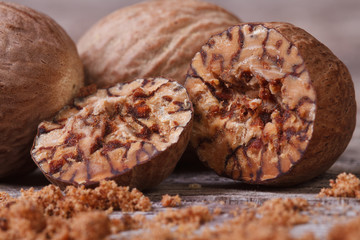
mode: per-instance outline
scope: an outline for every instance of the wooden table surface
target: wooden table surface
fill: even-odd
[[[220,200],[225,202],[224,210],[229,210],[249,201],[260,203],[270,198],[277,197],[301,197],[308,199],[310,203],[325,202],[331,205],[332,209],[322,210],[323,214],[317,216],[318,220],[294,228],[293,232],[296,236],[308,230],[313,232],[320,237],[325,237],[327,230],[337,221],[331,216],[342,215],[344,221],[360,213],[360,201],[353,199],[320,199],[316,197],[320,189],[328,186],[329,179],[344,171],[353,173],[360,177],[360,127],[358,123],[352,139],[347,149],[331,169],[324,174],[309,182],[295,187],[287,188],[269,188],[249,186],[227,179],[218,177],[214,173],[199,168],[188,170],[180,169],[174,172],[169,178],[156,188],[145,193],[154,201],[155,209],[151,214],[161,210],[159,202],[162,194],[180,194],[186,205],[197,204],[207,202],[213,208]],[[359,102],[360,90],[360,32],[360,0],[306,0],[298,1],[276,0],[269,1],[265,0],[248,0],[244,1],[210,0],[213,2],[229,10],[237,15],[244,21],[284,21],[292,23],[305,29],[330,48],[348,67],[352,75],[357,93],[357,102]],[[65,0],[59,1],[37,0],[16,0],[12,1],[26,5],[47,14],[56,20],[70,35],[76,42],[83,33],[93,24],[102,17],[119,8],[140,1],[118,0],[108,0],[104,1],[92,0]],[[40,173],[36,172],[30,175],[12,182],[0,183],[0,191],[7,191],[15,195],[20,188],[34,187],[39,188],[49,183]],[[201,184],[201,189],[192,189],[188,186],[193,183]],[[352,207],[349,211],[348,203]]]

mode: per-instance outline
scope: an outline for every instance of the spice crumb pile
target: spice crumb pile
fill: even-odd
[[[275,198],[266,201],[263,205],[258,208],[258,213],[262,215],[262,221],[267,222],[273,224],[284,226],[291,226],[299,224],[307,223],[309,220],[309,216],[302,214],[301,212],[309,208],[309,204],[307,200],[300,198],[287,198],[283,199],[279,198]]]
[[[162,198],[161,203],[163,207],[176,207],[181,205],[181,197],[180,199],[179,195],[171,196],[167,194],[163,195]]]
[[[342,173],[338,175],[336,180],[330,180],[330,188],[322,188],[318,196],[323,197],[327,196],[332,197],[343,197],[360,198],[360,179],[358,178],[354,175],[350,173],[349,174],[345,173]]]
[[[112,181],[103,181],[96,189],[86,189],[82,187],[68,187],[62,192],[57,186],[49,185],[38,191],[31,189],[21,192],[21,196],[15,198],[4,192],[0,192],[0,239],[16,240],[21,239],[65,239],[69,240],[106,239],[113,235],[116,239],[180,240],[216,240],[244,240],[313,240],[317,239],[314,233],[304,231],[303,236],[295,237],[290,233],[294,226],[309,223],[312,215],[317,213],[313,210],[315,205],[302,198],[274,198],[266,201],[260,205],[250,202],[238,209],[227,213],[219,207],[212,209],[203,205],[188,206],[181,208],[168,208],[151,216],[141,213],[129,214],[129,212],[153,210],[150,199],[137,190],[118,186]],[[331,189],[321,189],[320,196],[357,197],[358,180],[354,175],[342,173],[336,180],[330,182]],[[360,217],[353,218],[353,220],[336,225],[330,229],[327,240],[347,240],[360,239],[360,232],[358,227],[360,223]],[[166,194],[161,201],[162,205],[168,207],[178,207],[181,203],[181,199],[178,195],[170,196]],[[217,224],[215,220],[225,214],[232,217]],[[120,216],[110,215],[115,209],[123,212]]]
[[[112,229],[122,229],[118,226],[112,227],[112,222],[108,216],[109,213],[114,210],[119,210],[127,212],[138,211],[149,211],[152,206],[149,199],[136,189],[131,190],[127,187],[121,187],[112,181],[103,181],[96,189],[86,189],[83,187],[68,186],[63,193],[58,187],[51,185],[45,187],[38,191],[36,191],[32,188],[26,191],[22,190],[20,198],[14,198],[5,193],[0,193],[0,239],[101,239],[110,234]],[[120,223],[114,221],[113,225],[124,225],[126,218]]]
[[[149,239],[153,240],[157,239],[162,240],[183,240],[187,239],[194,240],[205,240],[209,239],[230,240],[257,239],[262,240],[272,239],[276,240],[315,239],[312,234],[307,234],[303,237],[299,238],[293,238],[289,231],[291,226],[307,222],[308,218],[300,213],[307,209],[309,205],[305,199],[298,198],[292,199],[282,199],[278,198],[266,201],[262,206],[258,207],[244,209],[234,213],[235,217],[230,220],[225,221],[223,224],[212,227],[203,226],[204,224],[213,220],[215,216],[219,214],[218,208],[211,212],[207,207],[201,206],[197,206],[176,210],[169,210],[160,213],[155,217],[151,227],[145,229],[139,234],[126,239]],[[194,230],[199,230],[197,234],[194,234]],[[284,215],[283,211],[287,212]]]
[[[138,211],[149,211],[152,207],[149,198],[145,197],[141,192],[136,189],[131,190],[127,187],[120,187],[113,181],[102,181],[99,186],[94,189],[86,189],[82,186],[80,187],[68,186],[63,193],[58,186],[50,185],[43,188],[39,191],[36,191],[32,188],[26,191],[22,190],[19,198],[13,201],[31,201],[42,207],[43,207],[45,215],[55,215],[65,217],[70,217],[80,212],[85,212],[95,210],[106,210],[111,212],[113,210],[119,210],[127,212]]]

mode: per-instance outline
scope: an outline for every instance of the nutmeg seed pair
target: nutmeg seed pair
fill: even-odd
[[[150,104],[145,101],[145,92],[160,81],[169,81],[161,78],[152,79],[146,78],[143,86],[137,86],[134,95],[139,98],[125,106],[127,117],[125,123],[120,124],[112,114],[125,114],[119,109],[110,109],[114,106],[100,96],[98,103],[104,103],[105,112],[98,114],[102,107],[94,106],[79,110],[78,118],[67,116],[78,124],[62,122],[56,117],[53,123],[41,123],[32,153],[34,160],[49,179],[63,185],[70,184],[94,185],[101,178],[115,178],[121,183],[142,188],[156,184],[171,172],[182,152],[188,143],[192,120],[179,112],[192,111],[191,104],[186,94],[178,99],[177,94],[187,93],[183,87],[170,81],[168,87],[175,86],[174,92],[169,91],[169,95],[155,101],[158,95],[146,97]],[[35,126],[42,120],[50,118],[74,97],[83,83],[83,69],[73,43],[63,30],[47,17],[23,6],[5,3],[4,16],[14,15],[19,18],[19,26],[8,24],[11,31],[10,36],[24,31],[24,37],[18,41],[21,49],[13,54],[18,57],[17,62],[25,61],[24,66],[18,66],[10,72],[15,75],[20,73],[20,82],[14,84],[15,77],[5,81],[5,87],[1,81],[1,96],[5,98],[0,104],[0,129],[6,133],[1,136],[0,159],[6,166],[1,169],[0,178],[32,170],[24,164],[31,164],[28,158],[32,140],[35,134]],[[154,1],[136,5],[118,13],[119,21],[107,20],[111,27],[121,23],[127,33],[135,30],[137,34],[129,35],[128,43],[122,39],[120,45],[111,45],[114,41],[106,42],[104,47],[96,36],[96,48],[100,47],[100,52],[92,51],[100,59],[106,47],[124,46],[127,51],[126,58],[120,61],[114,60],[106,68],[111,67],[117,62],[123,64],[116,67],[127,71],[122,80],[117,71],[111,71],[106,79],[113,85],[116,81],[133,80],[147,74],[153,76],[161,75],[166,72],[172,76],[185,75],[188,64],[199,47],[213,34],[224,28],[237,23],[238,19],[226,11],[214,5],[199,1],[187,0],[182,2],[172,1]],[[127,129],[128,135],[122,136],[124,141],[114,142],[104,138],[117,128]],[[60,131],[52,126],[63,127],[63,139],[57,135]],[[150,119],[159,121],[163,124],[146,125]],[[105,39],[114,31],[105,31],[100,40]],[[22,51],[32,42],[36,46],[28,51]],[[165,106],[173,119],[170,125],[170,115],[165,114]],[[209,19],[201,20],[200,12]],[[23,52],[37,58],[30,59]],[[151,164],[140,164],[151,159]],[[111,50],[106,53],[108,57],[112,57]],[[153,28],[153,35],[149,34],[149,28]],[[163,158],[163,162],[156,161],[158,157]],[[12,100],[23,96],[27,99]],[[87,79],[91,79],[86,67]],[[19,116],[27,119],[20,122]],[[62,56],[62,52],[73,54]],[[148,71],[141,71],[145,67],[149,67]],[[160,71],[166,64],[166,71]],[[5,61],[6,67],[12,64]],[[96,112],[87,112],[90,108]],[[158,33],[162,38],[155,38]],[[82,61],[87,61],[82,54]],[[140,139],[136,142],[132,137]],[[157,24],[160,20],[164,25]],[[60,115],[67,111],[61,110]],[[98,154],[96,159],[92,154]],[[138,14],[136,19],[131,17]],[[168,22],[171,17],[174,21]],[[130,92],[123,95],[129,96]],[[21,22],[28,24],[24,26]],[[180,139],[175,138],[180,135]]]
[[[193,58],[186,79],[185,85],[194,106],[194,125],[191,139],[191,143],[201,161],[220,175],[252,184],[279,185],[293,185],[310,179],[327,170],[336,160],[348,145],[355,127],[356,109],[354,87],[349,73],[345,65],[325,46],[304,30],[287,23],[237,23],[228,29],[223,27],[222,33],[212,36]],[[103,39],[98,49],[95,36],[120,22],[124,24],[126,16],[125,9],[111,15],[100,22],[86,34],[79,44],[80,53],[84,61],[88,78],[103,87],[117,77],[121,81],[126,80],[126,76],[152,74],[157,73],[175,77],[182,84],[184,74],[171,75],[164,60],[175,61],[173,57],[177,54],[177,62],[183,60],[181,52],[172,42],[165,44],[166,48],[151,48],[154,52],[159,51],[158,55],[150,55],[155,60],[143,64],[144,59],[134,60],[146,52],[139,49],[125,51],[120,47],[110,44],[108,49],[104,44],[111,39],[123,39],[121,32],[113,32],[117,37],[112,36],[107,39]],[[155,36],[135,45],[145,46],[163,38],[164,32],[175,35],[174,39],[193,38],[192,32],[184,22],[180,30],[171,20],[165,22],[157,28],[153,27]],[[142,6],[158,6],[172,1],[155,1],[133,7],[139,12]],[[110,52],[112,50],[111,57],[99,56],[98,51]],[[208,21],[205,15],[197,14],[202,17],[192,25],[199,26],[198,21]],[[195,10],[198,2],[184,0],[185,4],[192,3]],[[227,13],[222,19],[232,18],[230,22],[236,21]],[[115,64],[124,64],[122,68],[110,67]],[[203,26],[197,31],[208,31],[207,26]],[[158,15],[152,23],[158,23]],[[168,16],[166,10],[163,16]]]

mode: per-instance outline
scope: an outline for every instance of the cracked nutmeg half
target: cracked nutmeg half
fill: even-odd
[[[58,113],[52,121],[44,121],[38,127],[38,133],[35,139],[32,151],[32,158],[48,179],[61,187],[71,184],[75,185],[96,186],[102,179],[114,180],[119,184],[144,189],[158,184],[171,173],[186,147],[189,140],[192,126],[193,109],[186,90],[179,83],[162,78],[149,79],[139,79],[129,83],[122,83],[107,89],[102,89],[91,95],[84,98],[75,99],[74,104],[66,107]]]
[[[308,180],[327,170],[336,160],[345,149],[351,138],[355,125],[356,107],[353,83],[346,67],[329,49],[304,30],[287,23],[249,23],[231,27],[226,31],[211,38],[193,58],[185,85],[188,91],[194,106],[194,125],[191,142],[201,160],[220,175],[253,184],[290,185]]]

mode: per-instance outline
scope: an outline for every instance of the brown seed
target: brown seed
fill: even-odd
[[[87,84],[94,83],[101,87],[108,87],[120,82],[126,82],[131,79],[161,76],[176,80],[183,85],[185,81],[186,73],[189,63],[194,55],[208,39],[212,35],[220,32],[224,29],[240,22],[238,18],[218,6],[203,1],[193,0],[158,0],[154,1],[148,1],[120,9],[102,19],[89,30],[80,40],[78,44],[79,52],[84,64]]]
[[[90,186],[97,185],[102,179],[113,179],[119,184],[143,189],[156,185],[171,173],[187,145],[191,131],[193,110],[186,89],[176,82],[161,78],[153,79],[139,79],[129,83],[123,83],[107,89],[100,89],[96,93],[85,98],[75,99],[73,106],[68,106],[59,112],[52,121],[43,121],[38,128],[38,134],[34,142],[32,153],[33,160],[50,181],[62,187],[72,184]],[[173,102],[166,101],[163,96],[172,96]]]
[[[296,184],[314,177],[328,169],[345,149],[352,135],[355,125],[356,107],[353,84],[351,77],[345,65],[326,47],[305,31],[287,23],[248,23],[231,27],[226,31],[211,38],[193,58],[185,85],[193,102],[196,117],[191,142],[201,160],[220,175],[250,183],[286,185]]]
[[[52,19],[27,7],[7,2],[0,2],[0,9],[0,102],[0,178],[16,175],[20,176],[33,170],[35,166],[29,154],[36,131],[36,126],[42,121],[51,117],[75,97],[83,85],[83,67],[74,43],[64,30]]]

